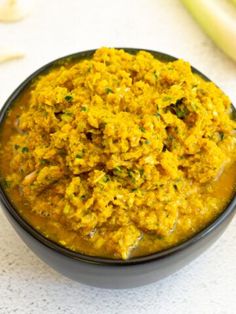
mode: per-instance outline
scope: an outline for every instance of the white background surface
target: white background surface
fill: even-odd
[[[231,98],[236,104],[236,65],[221,53],[201,31],[182,6],[178,0],[31,0],[32,11],[28,18],[21,22],[8,25],[0,24],[0,47],[11,47],[25,51],[26,55],[24,59],[0,65],[0,104],[2,105],[9,95],[23,79],[39,67],[55,58],[78,51],[105,46],[149,48],[169,53],[187,60],[217,83]],[[55,272],[42,262],[21,242],[0,210],[0,314],[15,313],[30,314],[51,313],[108,314],[122,313],[136,314],[163,313],[186,314],[190,313],[203,314],[235,314],[236,299],[236,218],[232,223],[220,240],[202,256],[182,270],[158,283],[136,289],[116,291],[88,287],[65,278]]]

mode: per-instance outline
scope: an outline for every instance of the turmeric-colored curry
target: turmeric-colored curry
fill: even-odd
[[[221,213],[235,192],[236,174],[236,122],[231,119],[231,106],[229,98],[211,82],[207,82],[192,72],[189,64],[181,60],[170,62],[160,62],[149,53],[141,51],[135,55],[116,49],[103,48],[96,51],[91,59],[61,64],[38,77],[18,98],[9,111],[2,126],[0,156],[1,184],[21,215],[36,229],[46,237],[74,251],[95,256],[126,259],[135,256],[142,256],[171,247],[189,238],[201,230]]]

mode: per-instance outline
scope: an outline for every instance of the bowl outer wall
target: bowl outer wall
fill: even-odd
[[[74,253],[69,257],[62,254],[69,251],[62,248],[58,250],[59,245],[55,244],[52,246],[57,247],[58,252],[54,251],[48,243],[52,242],[41,235],[37,236],[37,231],[32,232],[32,227],[28,226],[14,209],[6,200],[6,196],[0,188],[0,193],[1,199],[5,207],[8,218],[18,233],[32,250],[47,263],[60,272],[71,278],[88,284],[114,288],[113,279],[116,279],[116,288],[131,287],[149,283],[160,279],[182,267],[198,255],[214,241],[213,233],[215,236],[215,240],[223,232],[224,228],[232,218],[233,208],[236,202],[235,197],[232,203],[231,209],[217,224],[208,227],[205,233],[201,232],[190,241],[187,241],[181,245],[163,252],[163,254],[158,253],[145,257],[129,260],[127,264],[123,261],[112,261],[109,263],[103,263],[103,259],[84,256],[78,253]],[[44,73],[53,66],[57,66],[73,59],[79,60],[91,57],[95,50],[90,50],[63,57],[44,66],[35,72],[22,83],[9,98],[6,102],[1,111],[0,118],[0,123],[2,122],[6,113],[8,108],[16,97],[28,86],[37,75]],[[156,51],[146,50],[162,61],[172,61],[177,59],[173,57]],[[141,50],[146,49],[122,48],[131,53],[136,53]],[[208,78],[196,69],[192,67],[193,71],[197,73],[208,81]],[[191,246],[196,247],[194,252],[186,256],[186,252],[190,250]],[[205,243],[206,235],[208,244],[203,245],[200,243]],[[75,268],[78,268],[78,273],[75,277]],[[61,263],[67,265],[65,268],[61,267]],[[95,280],[98,271],[98,275],[99,280]],[[122,266],[118,271],[117,265]],[[76,259],[75,255],[82,257]],[[176,260],[173,264],[169,261]],[[100,269],[107,269],[105,272]],[[218,229],[216,233],[214,227]],[[143,268],[144,273],[140,272]],[[132,280],[127,278],[131,276]],[[155,263],[155,267],[151,266]]]
[[[109,289],[122,289],[133,288],[146,285],[160,280],[176,272],[188,264],[207,250],[223,233],[232,219],[234,214],[232,211],[221,224],[205,237],[182,250],[150,262],[132,265],[127,265],[123,267],[120,265],[101,265],[94,263],[90,263],[76,260],[59,253],[41,243],[24,230],[16,221],[4,207],[5,214],[11,224],[19,236],[24,242],[39,258],[58,272],[71,279],[87,285]]]

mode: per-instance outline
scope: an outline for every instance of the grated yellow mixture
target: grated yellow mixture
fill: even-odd
[[[9,113],[2,131],[1,162],[0,167],[6,190],[21,212],[33,226],[45,235],[66,247],[86,254],[126,259],[136,255],[144,255],[167,248],[188,238],[200,230],[220,213],[232,195],[235,185],[236,156],[235,133],[236,124],[230,117],[231,107],[229,98],[212,83],[207,82],[192,72],[189,64],[181,60],[165,63],[157,60],[149,53],[141,51],[135,55],[116,49],[102,48],[96,51],[92,59],[75,62],[52,68],[50,72],[39,77]],[[9,126],[14,124],[14,128],[9,131]]]

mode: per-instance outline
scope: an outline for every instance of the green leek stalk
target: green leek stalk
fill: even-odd
[[[218,46],[222,50],[231,58],[236,61],[236,12],[235,7],[224,1],[214,0],[181,0],[184,5],[203,29],[211,38]],[[236,0],[231,0],[234,1],[236,4]]]

